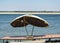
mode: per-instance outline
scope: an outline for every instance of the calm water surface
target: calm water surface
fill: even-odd
[[[10,25],[10,22],[17,17],[23,15],[21,14],[11,14],[13,15],[9,14],[10,15],[5,14],[1,15],[3,14],[0,14],[0,38],[6,36],[17,36],[26,35],[26,31],[25,31],[24,27],[15,28]],[[54,15],[56,14],[49,15],[51,14],[47,15],[49,14],[43,15],[45,14],[41,15],[43,14],[36,14],[36,16],[38,16],[48,21],[49,23],[49,27],[46,28],[38,27],[35,26],[34,29],[35,27],[34,31],[34,35],[38,35],[51,34],[60,34],[60,15],[58,14]],[[32,25],[28,25],[27,28],[29,32],[30,35],[33,25],[32,27]]]

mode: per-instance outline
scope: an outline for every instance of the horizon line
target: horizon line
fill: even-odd
[[[0,11],[0,14],[60,14],[60,11]]]

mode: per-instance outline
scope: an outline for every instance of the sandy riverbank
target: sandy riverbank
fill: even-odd
[[[41,11],[0,11],[0,14],[60,14],[60,12],[55,12],[57,11],[53,12],[55,11],[45,11],[47,12]]]

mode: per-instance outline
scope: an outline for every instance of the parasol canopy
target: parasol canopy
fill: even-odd
[[[47,27],[48,26],[48,22],[40,17],[33,15],[23,15],[21,16],[20,16],[14,19],[11,23],[12,26],[15,27],[20,27],[27,26],[29,24],[40,27]]]

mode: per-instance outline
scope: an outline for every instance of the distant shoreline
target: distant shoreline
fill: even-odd
[[[60,11],[0,11],[0,14],[60,14]]]

